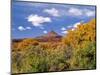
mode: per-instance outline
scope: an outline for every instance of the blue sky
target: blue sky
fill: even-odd
[[[31,38],[40,36],[46,34],[51,31],[53,30],[54,31],[61,35],[63,35],[67,34],[67,30],[70,29],[74,30],[72,29],[76,27],[77,27],[78,24],[87,22],[94,18],[95,18],[95,6],[91,6],[77,5],[60,4],[41,3],[31,2],[27,2],[13,1],[12,4],[12,38],[16,39],[21,38]]]

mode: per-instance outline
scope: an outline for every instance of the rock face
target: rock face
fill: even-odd
[[[52,31],[44,35],[44,37],[54,37],[59,36],[56,32]]]
[[[45,35],[34,38],[32,39],[35,39],[40,42],[60,42],[62,37],[63,36],[58,35],[56,32],[52,31],[50,32],[49,32],[46,34]],[[20,42],[24,40],[24,39],[28,39],[26,38],[22,39],[13,39],[12,42]]]
[[[37,36],[38,41],[43,42],[57,42],[61,41],[62,36],[58,35],[56,32],[52,31],[42,36],[38,37]]]

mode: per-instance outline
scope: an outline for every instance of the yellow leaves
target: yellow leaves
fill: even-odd
[[[27,45],[31,44],[34,45],[39,42],[34,39],[26,39],[22,41],[24,42],[23,43]]]
[[[21,69],[21,72],[25,72],[25,71],[30,72],[35,72],[52,71],[60,71],[65,70],[82,69],[91,69],[95,68],[95,44],[96,30],[95,19],[87,23],[78,25],[78,27],[74,30],[69,30],[65,37],[62,38],[62,42],[57,42],[49,40],[48,41],[50,42],[39,42],[35,39],[23,39],[21,42],[13,43],[12,50],[19,50],[17,51],[13,51],[12,53],[13,59],[12,57],[13,62],[12,65],[14,69],[13,73],[14,72],[20,72],[19,70]],[[20,58],[20,62],[17,61],[16,58],[19,60]],[[17,64],[21,64],[21,67],[17,65]],[[20,50],[22,51],[19,51]],[[14,63],[15,62],[17,63]]]
[[[23,41],[18,43],[18,49],[20,50],[24,50],[27,46],[32,45],[38,45],[39,44],[37,40],[33,39],[24,39]]]
[[[68,35],[67,33],[66,37],[64,37],[62,41],[68,45],[70,44],[71,46],[75,47],[80,44],[84,41],[95,41],[96,34],[95,30],[96,32],[96,24],[95,26],[96,22],[95,24],[95,19],[91,20],[90,22],[83,24],[78,25],[78,27],[73,31],[69,30]]]
[[[90,67],[93,68],[95,68],[95,59],[94,61],[95,57],[95,46],[96,45],[92,44],[96,42],[96,26],[95,19],[94,19],[89,22],[84,24],[78,25],[78,26],[75,30],[71,31],[69,31],[69,33],[65,36],[67,37],[64,37],[62,41],[68,46],[71,46],[72,48],[72,53],[73,51],[72,55],[73,54],[71,59],[69,60],[70,62],[71,68],[74,69],[86,69]],[[90,62],[91,60],[92,62],[92,63]],[[89,63],[89,65],[86,64]]]

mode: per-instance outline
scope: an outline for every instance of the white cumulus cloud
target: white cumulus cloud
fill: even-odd
[[[47,13],[52,16],[59,17],[60,15],[58,10],[54,8],[50,8],[52,9],[44,9],[44,12]]]
[[[46,23],[51,22],[51,18],[50,17],[46,17],[35,15],[31,14],[33,15],[29,15],[27,18],[29,23],[30,21],[34,27],[35,26],[38,27],[38,26],[42,26],[43,23]]]
[[[73,31],[76,29],[74,28],[70,29]]]
[[[95,11],[85,9],[84,11],[86,15],[86,16],[90,17],[95,15]]]
[[[72,15],[76,16],[80,16],[84,13],[81,12],[83,11],[77,8],[72,7],[72,8],[69,9],[68,12],[69,13]]]
[[[18,30],[22,31],[26,30],[23,26],[19,26],[18,29]]]
[[[18,29],[20,31],[28,30],[33,29],[31,27],[27,27],[19,26]]]
[[[45,29],[43,32],[44,34],[48,33]]]
[[[76,27],[82,23],[80,22],[78,22],[74,24],[73,27],[76,28],[78,28]]]
[[[75,27],[76,29],[78,25],[82,24],[83,21],[79,21],[81,22],[77,22],[73,24],[73,28],[70,30],[74,31],[75,29]]]
[[[30,27],[26,27],[26,29],[30,30],[32,28]]]
[[[72,28],[74,26],[67,26],[67,28]]]
[[[63,34],[67,34],[68,33],[67,29],[66,31],[62,31]]]
[[[64,27],[62,27],[61,30],[66,30],[66,28]]]
[[[85,17],[83,16],[87,17],[91,17],[95,15],[95,11],[93,10],[87,9],[83,9],[72,7],[70,9],[69,7],[68,13],[69,15],[76,16],[80,16]]]

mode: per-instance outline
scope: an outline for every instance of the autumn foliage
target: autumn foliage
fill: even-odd
[[[89,21],[89,22],[78,25],[74,30],[69,30],[67,35],[63,37],[62,36],[62,41],[56,42],[57,41],[51,42],[39,42],[38,40],[34,39],[28,39],[30,38],[24,39],[20,42],[13,42],[12,45],[12,73],[22,73],[33,72],[37,72],[60,71],[74,70],[85,69],[95,69],[96,67],[96,23],[94,18],[93,20]]]

